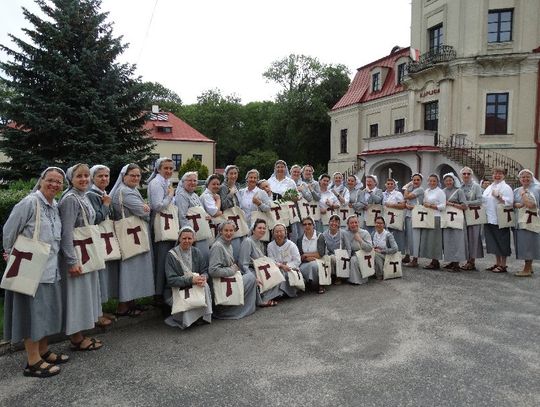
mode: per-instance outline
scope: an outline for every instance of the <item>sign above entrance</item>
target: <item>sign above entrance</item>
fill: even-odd
[[[440,88],[434,88],[434,89],[422,91],[420,92],[419,97],[422,98],[429,96],[435,95],[440,93]]]

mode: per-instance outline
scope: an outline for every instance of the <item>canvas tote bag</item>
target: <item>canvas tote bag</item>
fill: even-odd
[[[319,285],[331,285],[332,280],[331,279],[331,272],[332,268],[331,263],[331,258],[328,254],[319,259],[314,260],[317,262],[318,268]]]
[[[366,278],[371,276],[375,274],[374,262],[375,256],[375,252],[373,249],[370,251],[365,251],[361,249],[355,252],[359,265],[362,278]]]
[[[232,220],[235,224],[236,228],[235,229],[234,239],[235,238],[243,237],[249,234],[249,228],[246,221],[244,213],[242,209],[236,206],[230,208],[223,211],[222,217],[226,220]]]
[[[384,207],[384,215],[383,215],[387,227],[393,229],[401,231],[403,230],[405,211],[402,209],[390,208]]]
[[[222,305],[231,306],[244,305],[244,289],[243,278],[240,270],[236,270],[235,275],[228,277],[212,277],[212,284],[214,292],[214,301],[215,305]],[[217,242],[215,244],[223,247],[231,265],[235,264],[234,259],[225,249],[221,243]]]
[[[383,206],[378,204],[369,204],[366,209],[365,208],[364,215],[365,225],[368,226],[375,226],[375,218],[383,215]]]
[[[431,208],[427,208],[422,205],[415,205],[411,211],[412,215],[411,214],[412,224],[413,228],[419,228],[434,229],[435,227],[434,210]]]
[[[292,269],[287,274],[290,287],[294,287],[301,290],[301,291],[305,291],[305,281],[303,276],[299,270],[299,269],[294,268]]]
[[[515,227],[515,215],[513,207],[506,207],[502,204],[498,204],[496,209],[497,219],[499,229],[511,227]]]
[[[452,207],[451,208],[447,207],[444,211],[441,211],[441,228],[445,228],[458,229],[462,230],[464,226],[464,211],[460,209]]]
[[[402,257],[400,250],[393,254],[386,254],[385,257],[383,269],[383,278],[384,280],[402,277],[402,265],[401,261]]]
[[[206,300],[205,287],[201,287],[197,285],[193,285],[192,287],[187,287],[183,288],[171,287],[173,304],[172,307],[171,315],[187,311],[191,309],[205,307],[206,305]],[[191,272],[191,267],[186,264],[176,253],[173,248],[170,252],[182,267],[185,275],[199,276],[199,274]]]
[[[35,225],[32,239],[19,234],[11,251],[8,259],[6,269],[0,284],[0,288],[16,292],[34,297],[44,271],[50,252],[51,247],[50,244],[40,241],[39,236],[41,224],[41,206],[37,197],[36,200]]]
[[[466,225],[468,226],[479,225],[487,223],[487,214],[484,206],[480,205],[470,205],[464,212]]]
[[[256,273],[257,278],[262,282],[262,286],[260,288],[260,292],[263,293],[269,290],[278,285],[285,280],[285,279],[274,260],[266,256],[263,256],[256,259],[252,259]]]
[[[121,252],[120,247],[117,236],[115,231],[114,222],[108,217],[98,225],[100,233],[100,236],[103,242],[104,250],[103,258],[105,262],[108,261],[117,260],[121,259]]]
[[[123,192],[120,190],[119,199],[119,204],[121,208],[121,219],[114,222],[114,224],[122,256],[122,260],[125,260],[135,256],[149,251],[150,247],[147,222],[136,216],[125,217],[125,214],[123,206]]]
[[[202,206],[194,206],[189,208],[188,208],[186,216],[191,226],[195,232],[195,240],[200,241],[212,238],[213,236],[209,223],[206,218],[208,215]]]
[[[540,220],[538,210],[531,210],[524,207],[518,209],[518,220],[519,228],[522,229],[528,230],[535,233],[540,233]]]
[[[307,217],[311,217],[315,221],[319,221],[321,218],[320,210],[317,201],[307,201],[304,197],[298,201],[298,205],[300,213],[300,216],[303,220]]]
[[[178,208],[172,203],[165,209],[155,213],[153,225],[154,235],[154,242],[167,241],[177,241],[178,237],[178,232],[180,229],[178,215]]]
[[[347,250],[339,248],[334,251],[335,255],[336,265],[336,276],[342,278],[350,278],[350,256]]]
[[[105,262],[103,254],[105,251],[105,243],[101,237],[101,233],[98,225],[90,225],[87,216],[86,211],[81,201],[75,196],[75,198],[79,204],[83,220],[84,226],[74,228],[73,233],[73,245],[78,259],[82,267],[82,272],[86,273],[104,269],[105,267]]]

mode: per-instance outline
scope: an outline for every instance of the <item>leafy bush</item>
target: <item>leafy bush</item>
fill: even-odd
[[[279,159],[278,155],[274,151],[255,149],[244,155],[237,157],[235,164],[240,168],[240,173],[239,180],[242,180],[248,170],[255,168],[259,170],[261,179],[264,178],[269,178],[273,172],[274,168],[274,163]]]
[[[187,172],[195,171],[198,172],[198,179],[202,179],[205,180],[209,175],[209,171],[207,166],[206,166],[200,161],[193,158],[190,158],[182,165],[178,172],[179,179]]]

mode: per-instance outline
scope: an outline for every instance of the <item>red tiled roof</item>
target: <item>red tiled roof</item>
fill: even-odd
[[[204,135],[170,112],[161,112],[157,115],[153,114],[150,115],[150,119],[145,122],[144,127],[145,129],[150,130],[150,135],[154,140],[177,141],[206,142],[204,143],[216,143],[214,141]],[[170,133],[158,132],[157,127],[169,127],[173,129]]]
[[[406,147],[400,147],[381,149],[363,151],[357,155],[359,156],[374,155],[385,154],[389,154],[396,153],[413,151],[436,152],[440,151],[439,147],[433,146],[410,146]]]
[[[399,58],[410,55],[410,47],[402,49],[362,67],[358,68],[357,72],[348,90],[345,94],[334,106],[331,110],[335,110],[355,104],[377,99],[398,93],[406,90],[402,84],[396,85],[395,63]],[[371,85],[371,70],[376,67],[384,67],[389,68],[385,81],[380,91],[371,93],[370,91]]]

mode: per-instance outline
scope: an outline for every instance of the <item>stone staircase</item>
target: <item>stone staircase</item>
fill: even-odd
[[[478,179],[486,178],[490,179],[493,167],[501,167],[506,169],[506,174],[505,181],[514,188],[519,185],[518,173],[524,168],[521,164],[514,160],[502,154],[473,143],[466,139],[464,134],[454,134],[447,138],[437,135],[436,145],[440,148],[441,153],[462,166],[466,166],[471,167]]]

